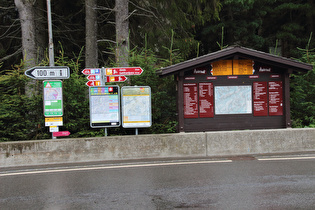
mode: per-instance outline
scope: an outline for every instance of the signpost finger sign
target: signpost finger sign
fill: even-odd
[[[107,127],[119,127],[121,123],[121,118],[120,114],[121,106],[120,108],[119,86],[109,86],[103,85],[107,82],[123,82],[127,80],[126,74],[127,76],[135,75],[141,75],[144,70],[140,67],[124,67],[104,68],[98,69],[84,69],[82,73],[89,76],[86,77],[89,81],[85,84],[91,88],[89,88],[90,114],[90,125],[92,128],[103,127],[105,128],[105,136],[107,136]],[[146,87],[124,87],[122,96],[124,103],[122,110],[123,110],[123,127],[128,128],[136,128],[136,135],[138,132],[137,128],[144,127],[151,127],[151,91],[150,87]]]
[[[141,67],[122,67],[120,68],[106,68],[106,75],[117,75],[115,76],[124,75],[141,75],[143,71]]]

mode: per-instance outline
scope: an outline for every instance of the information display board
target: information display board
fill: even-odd
[[[252,75],[253,73],[253,61],[251,60],[233,60],[233,75]]]
[[[283,90],[282,81],[272,81],[274,82],[269,82],[269,115],[272,116],[283,115]]]
[[[252,75],[253,73],[254,67],[253,69],[254,62],[251,60],[221,60],[212,63],[212,75],[216,76],[233,75]]]
[[[198,118],[198,100],[197,83],[185,83],[184,85],[183,83],[184,101],[184,118]]]
[[[267,82],[254,82],[253,85],[253,112],[254,116],[267,116],[268,114],[268,105],[267,86]]]
[[[228,75],[232,75],[233,71],[232,64],[232,60],[221,60],[219,61],[214,62],[210,65],[212,65],[212,75],[217,76]]]
[[[251,114],[252,112],[252,86],[246,86],[216,86],[215,89],[215,114]]]
[[[199,83],[199,117],[201,118],[214,117],[214,113],[213,94],[213,83]]]
[[[62,86],[62,81],[56,80],[53,80],[49,81],[45,81],[43,82],[44,88],[44,92],[43,90],[44,96],[44,115],[45,117],[49,117],[62,116],[63,114],[63,105]]]
[[[105,86],[89,87],[90,110],[90,125],[92,128],[105,127],[119,127],[121,123],[120,118],[120,107],[119,86],[114,85],[112,86]]]
[[[148,86],[124,86],[121,91],[122,103],[122,126],[125,128],[137,128],[150,127],[152,124],[151,101],[151,88]]]

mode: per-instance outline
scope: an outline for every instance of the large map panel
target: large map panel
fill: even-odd
[[[251,114],[252,112],[252,87],[250,86],[215,86],[215,114],[219,115],[222,114]]]
[[[151,91],[150,87],[146,86],[126,86],[122,88],[122,126],[125,128],[133,128],[150,127],[152,123],[151,108]]]
[[[117,86],[100,86],[96,87],[90,87],[90,119],[91,127],[118,127],[120,124],[120,113],[119,102],[120,104],[119,97],[119,87]]]

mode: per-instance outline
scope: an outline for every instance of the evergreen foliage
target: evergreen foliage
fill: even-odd
[[[41,95],[33,95],[30,97],[26,95],[25,90],[25,84],[28,80],[24,74],[23,66],[25,62],[21,62],[19,65],[15,65],[12,70],[8,70],[4,75],[1,75],[0,80],[1,93],[0,98],[0,124],[1,128],[0,133],[0,141],[10,141],[30,139],[40,139],[49,137],[44,133],[44,118],[37,113],[43,113],[43,106],[42,99]],[[38,81],[35,85],[38,91],[40,84]]]
[[[15,65],[13,69],[8,71],[0,77],[1,96],[0,107],[0,125],[2,128],[0,131],[0,141],[10,141],[34,139],[44,139],[51,138],[48,127],[45,127],[43,112],[43,81],[36,81],[36,93],[30,98],[25,92],[25,85],[28,80],[31,80],[24,75],[23,64],[23,60],[20,65]],[[130,65],[135,66],[141,66],[145,72],[139,76],[130,76],[127,84],[118,84],[121,85],[127,85],[150,86],[152,93],[152,113],[153,125],[149,128],[141,129],[140,133],[166,133],[175,132],[177,122],[176,117],[175,84],[172,77],[160,78],[155,73],[158,68],[181,61],[178,54],[174,55],[174,50],[169,49],[172,54],[172,61],[157,58],[151,50],[134,48],[130,53]],[[104,129],[93,129],[90,126],[88,87],[84,84],[87,82],[86,76],[82,74],[82,57],[83,47],[77,56],[74,55],[72,59],[68,58],[64,53],[63,48],[60,43],[59,49],[59,53],[56,57],[55,66],[68,66],[71,70],[71,75],[69,79],[63,81],[63,104],[64,112],[63,121],[64,125],[59,129],[70,131],[72,137],[83,137],[104,136]],[[112,128],[108,130],[111,135],[116,135],[131,134],[130,129]],[[49,66],[48,58],[40,64],[44,66]],[[117,66],[113,62],[112,66]]]
[[[175,132],[175,127],[177,123],[176,118],[176,91],[173,75],[165,78],[159,78],[156,74],[156,70],[161,66],[165,66],[165,62],[179,62],[175,60],[171,61],[159,61],[151,50],[139,50],[135,49],[131,52],[130,63],[131,66],[140,66],[144,71],[141,76],[137,76],[129,77],[130,81],[130,85],[145,86],[151,86],[152,108],[152,114],[153,112],[152,121],[152,127],[145,132],[152,133],[166,133]]]
[[[157,133],[174,132],[176,123],[176,90],[174,77],[160,78],[155,74],[155,70],[191,58],[218,50],[228,45],[238,44],[247,47],[268,52],[270,47],[276,45],[282,52],[283,57],[297,57],[300,61],[315,64],[314,43],[309,36],[315,29],[315,16],[314,1],[296,0],[229,0],[225,1],[213,0],[209,1],[203,0],[192,1],[174,0],[170,1],[158,0],[130,1],[130,40],[132,49],[130,53],[130,66],[141,66],[145,72],[140,76],[129,77],[129,85],[149,85],[152,89],[152,102],[153,124],[151,128],[141,129],[141,133]],[[44,126],[42,90],[42,81],[35,81],[35,94],[25,93],[25,85],[30,79],[24,75],[25,61],[20,61],[22,57],[19,17],[13,1],[0,0],[1,4],[0,13],[0,112],[0,141],[14,141],[18,140],[51,138],[48,128]],[[63,82],[64,104],[64,125],[59,129],[71,131],[71,137],[87,137],[104,135],[104,129],[91,129],[89,123],[89,112],[88,89],[85,84],[87,80],[81,72],[85,66],[83,49],[84,43],[84,0],[70,1],[52,0],[54,43],[61,43],[55,47],[56,65],[69,66],[71,70],[71,77]],[[294,127],[315,127],[315,89],[314,85],[315,75],[314,69],[306,74],[293,73],[291,77],[291,116]],[[114,13],[114,1],[98,1],[98,18],[99,25],[98,38],[99,60],[100,66],[110,67],[117,65],[112,62],[115,36]],[[118,128],[109,130],[111,135],[130,134],[129,130]],[[40,65],[48,65],[48,57]],[[46,23],[45,17],[39,20]],[[306,45],[305,49],[297,48]]]
[[[315,82],[315,49],[310,49],[310,45],[312,36],[312,32],[308,43],[305,49],[298,48],[301,54],[301,58],[300,61],[312,64],[314,68],[306,74],[293,74],[291,80],[291,113],[293,121],[293,127],[315,127],[315,85],[314,80]]]

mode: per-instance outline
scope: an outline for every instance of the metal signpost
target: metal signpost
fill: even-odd
[[[127,79],[123,73],[127,75],[139,75],[144,71],[139,67],[135,67],[119,68],[107,69],[103,68],[85,69],[81,72],[85,75],[88,75],[87,78],[89,81],[85,84],[90,87],[97,86],[104,86],[106,82],[125,82]]]
[[[50,127],[50,132],[54,133],[59,130],[58,126],[62,126],[63,124],[62,118],[55,118],[58,117],[63,116],[63,102],[62,85],[62,81],[56,79],[68,79],[70,76],[70,71],[69,67],[65,66],[38,66],[29,69],[25,71],[25,75],[33,79],[40,80],[46,80],[43,83],[43,104],[45,120],[45,126]],[[55,137],[52,133],[53,140]]]
[[[25,71],[25,75],[33,79],[40,80],[51,80],[43,82],[44,88],[43,87],[44,97],[43,104],[44,108],[45,126],[49,126],[52,133],[52,138],[55,139],[54,133],[59,131],[58,126],[63,126],[63,118],[61,117],[63,114],[62,86],[62,81],[59,79],[68,79],[70,76],[70,71],[69,67],[65,66],[54,66],[54,50],[53,43],[52,30],[51,9],[50,0],[47,0],[47,13],[48,23],[49,45],[49,66],[39,66],[31,68]]]
[[[140,75],[144,72],[141,67],[121,67],[107,68],[101,67],[103,68],[88,68],[83,70],[82,73],[87,76],[88,81],[86,84],[89,88],[90,110],[90,126],[93,128],[105,127],[105,136],[107,136],[107,127],[118,127],[121,125],[120,110],[120,99],[119,86],[114,85],[110,86],[105,85],[106,82],[123,82],[127,80],[127,78],[125,75],[131,76],[132,75]],[[145,110],[146,114],[146,120],[136,123],[135,121],[124,121],[130,126],[136,128],[136,135],[138,132],[137,128],[142,127],[151,127],[151,90],[149,90],[149,94],[138,95],[133,97],[140,101],[141,104],[139,106],[133,109],[137,110],[144,105],[143,104],[150,106],[149,114],[146,108]],[[138,87],[141,88],[141,91],[144,90],[147,92],[149,87]],[[135,115],[125,117],[132,119]],[[126,105],[127,109],[131,106]],[[128,101],[129,97],[125,99]],[[145,100],[149,98],[149,101]],[[129,127],[126,124],[125,127]],[[144,118],[144,116],[139,116]]]

